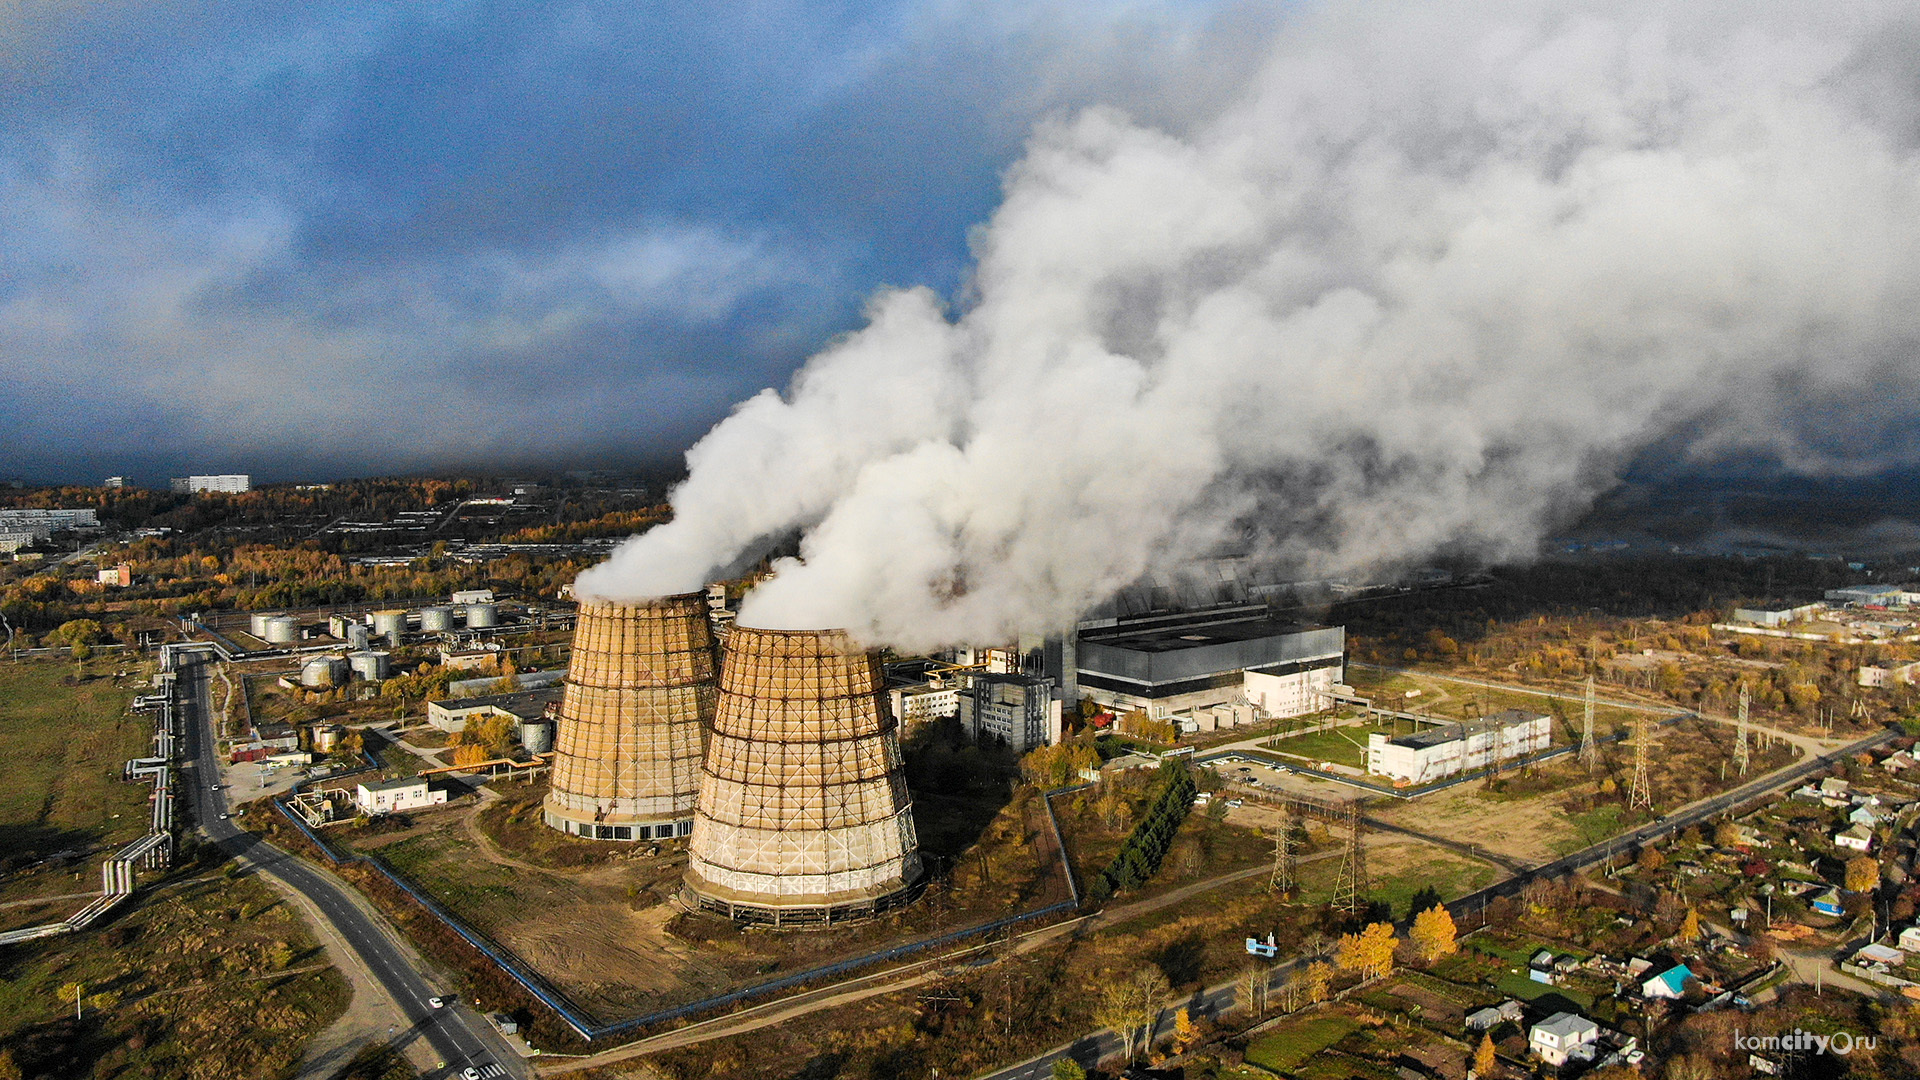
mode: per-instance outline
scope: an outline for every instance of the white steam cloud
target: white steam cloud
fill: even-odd
[[[1525,557],[1552,523],[1608,486],[1625,458],[1651,444],[1758,450],[1815,471],[1847,466],[1822,418],[1845,425],[1914,414],[1920,335],[1920,13],[1909,4],[1814,6],[1572,4],[1408,5],[1328,4],[1283,27],[1261,76],[1216,116],[1182,135],[1148,129],[1104,109],[1040,129],[1006,181],[1004,203],[976,238],[977,268],[965,310],[952,318],[922,290],[876,298],[869,326],[814,358],[784,398],[769,391],[745,403],[692,450],[672,522],[631,541],[577,583],[582,594],[628,598],[697,589],[708,574],[801,529],[801,553],[747,599],[742,621],[769,627],[846,626],[865,641],[917,648],[1061,627],[1126,584],[1229,547],[1304,573],[1366,572],[1450,548]]]

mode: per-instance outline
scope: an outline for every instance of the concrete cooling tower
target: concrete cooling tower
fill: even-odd
[[[895,720],[890,714],[878,658],[856,648],[843,632],[768,630],[735,625],[729,632],[722,668],[719,702],[705,758],[686,880],[692,903],[737,920],[782,925],[817,925],[870,915],[909,901],[917,892],[921,869]]]
[[[712,721],[716,695],[716,657],[703,594],[688,594],[632,604],[590,600],[579,606],[572,652],[556,726],[551,788],[543,806],[546,824],[569,834],[603,840],[635,841],[689,836],[700,777],[703,728]]]

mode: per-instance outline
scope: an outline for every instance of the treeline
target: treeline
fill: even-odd
[[[1160,782],[1158,792],[1146,813],[1109,864],[1094,881],[1090,893],[1096,902],[1105,900],[1116,892],[1137,887],[1152,879],[1173,844],[1177,831],[1191,809],[1198,785],[1183,758],[1164,761],[1160,768]]]

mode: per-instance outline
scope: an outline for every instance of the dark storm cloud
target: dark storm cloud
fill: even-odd
[[[1269,16],[1212,5],[764,4],[645,8],[628,4],[327,6],[103,3],[15,7],[0,16],[0,380],[0,471],[86,479],[108,461],[115,472],[220,466],[290,474],[420,468],[458,462],[655,453],[683,446],[741,397],[776,383],[832,335],[851,328],[874,286],[927,284],[950,293],[967,272],[967,230],[989,214],[1004,170],[1036,118],[1097,99],[1171,126],[1207,112],[1253,61]]]

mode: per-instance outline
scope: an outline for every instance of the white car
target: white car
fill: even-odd
[[[446,997],[435,996],[428,999],[430,1006],[435,1009],[443,1008],[447,1003]]]

